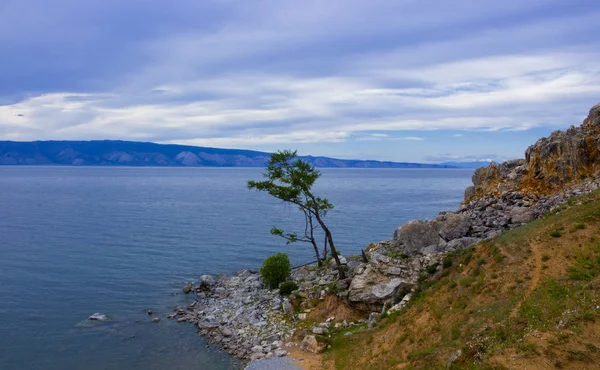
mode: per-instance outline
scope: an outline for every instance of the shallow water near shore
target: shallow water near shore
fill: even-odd
[[[193,299],[181,293],[182,285],[202,274],[231,273],[242,268],[257,268],[265,257],[279,251],[287,252],[295,265],[314,260],[307,245],[288,245],[268,233],[273,225],[285,228],[302,225],[298,211],[266,196],[246,189],[246,179],[260,179],[261,168],[242,168],[0,167],[0,369],[239,369],[240,363],[208,343],[188,324],[178,324],[164,317],[174,306]],[[328,216],[336,244],[343,254],[357,253],[369,243],[390,238],[396,227],[411,219],[433,217],[441,210],[452,210],[458,207],[465,187],[470,185],[471,169],[324,169],[315,191],[329,198],[336,207]],[[111,316],[111,323],[88,326],[85,319],[96,311]],[[150,322],[155,316],[163,318],[159,324]]]

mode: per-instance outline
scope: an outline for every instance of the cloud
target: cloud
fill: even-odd
[[[307,3],[267,0],[259,3],[183,0],[173,7],[153,2],[142,8],[114,0],[82,2],[59,0],[50,7],[39,0],[26,0],[5,4],[0,16],[0,48],[14,51],[0,63],[0,116],[0,139],[21,140],[48,139],[125,139],[213,146],[247,147],[295,143],[315,144],[375,141],[433,141],[421,131],[451,130],[476,131],[528,130],[539,127],[562,127],[578,123],[600,94],[599,42],[594,37],[599,13],[585,1],[566,5],[560,1],[506,1],[501,4],[460,0],[449,4],[431,1],[412,2],[340,0]]]

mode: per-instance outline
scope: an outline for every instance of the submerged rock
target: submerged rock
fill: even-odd
[[[95,313],[88,317],[89,320],[102,321],[109,321],[109,319],[107,315],[100,313]]]

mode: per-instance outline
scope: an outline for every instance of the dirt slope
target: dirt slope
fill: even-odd
[[[471,248],[450,255],[446,258],[442,276],[423,276],[421,286],[406,309],[381,320],[375,329],[354,330],[350,336],[341,331],[332,337],[332,348],[322,355],[322,368],[357,369],[600,369],[600,191],[569,201],[560,211]]]

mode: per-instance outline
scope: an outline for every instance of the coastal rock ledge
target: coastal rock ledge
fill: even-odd
[[[208,275],[203,275],[197,286],[192,288],[199,299],[187,307],[176,307],[175,312],[179,322],[187,321],[197,326],[201,335],[208,337],[231,354],[239,358],[254,360],[266,357],[279,356],[284,356],[288,353],[283,349],[285,340],[289,338],[294,332],[293,324],[286,317],[286,313],[283,308],[290,305],[288,299],[282,297],[277,290],[263,289],[258,272],[247,270],[241,270],[233,276],[225,276],[218,278]]]

